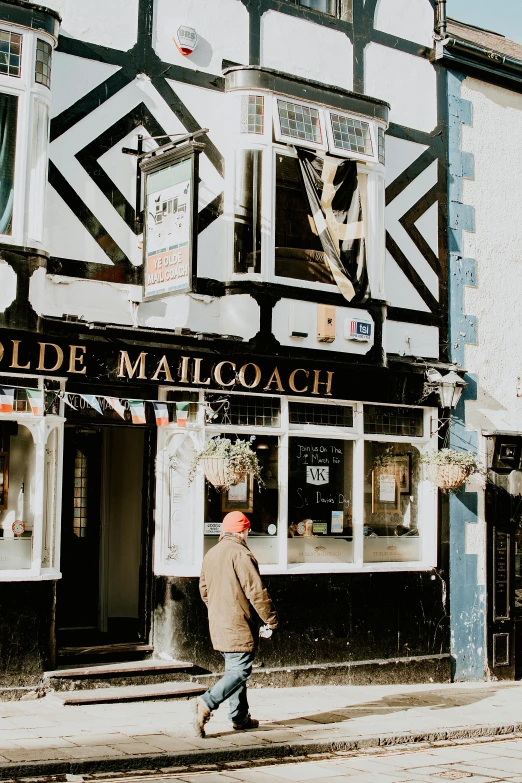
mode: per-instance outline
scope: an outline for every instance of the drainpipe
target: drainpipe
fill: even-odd
[[[446,0],[436,0],[436,17],[435,30],[441,40],[445,40],[447,33],[447,23]]]

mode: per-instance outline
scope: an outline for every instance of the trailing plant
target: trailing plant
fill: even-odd
[[[207,442],[203,450],[196,454],[189,470],[188,477],[189,484],[194,480],[200,463],[209,458],[220,458],[226,466],[225,475],[225,482],[221,485],[224,489],[228,489],[240,481],[247,475],[252,474],[260,487],[265,486],[261,474],[261,468],[257,456],[251,446],[251,442],[237,438],[233,443],[229,438],[217,437]]]
[[[487,474],[482,464],[472,452],[461,452],[448,448],[444,448],[439,451],[433,451],[422,454],[420,460],[427,466],[431,481],[444,491],[460,488],[471,475],[478,475],[485,478]]]

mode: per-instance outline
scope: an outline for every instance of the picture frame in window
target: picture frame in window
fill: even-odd
[[[254,486],[254,478],[252,473],[246,475],[242,481],[226,490],[222,494],[222,512],[238,511],[247,512],[253,512]]]
[[[9,476],[9,452],[0,452],[0,510],[6,510],[8,507],[8,498]]]
[[[411,476],[411,455],[407,454],[401,455],[393,456],[390,461],[396,472],[400,491],[401,494],[410,494]]]
[[[400,514],[400,498],[401,494],[400,489],[398,473],[394,466],[387,465],[377,467],[372,470],[372,513],[396,513]]]

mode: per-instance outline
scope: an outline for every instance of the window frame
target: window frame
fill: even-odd
[[[311,402],[310,397],[268,394],[263,396],[278,397],[281,401],[281,422],[279,427],[205,424],[202,404],[197,421],[179,429],[175,423],[159,428],[156,481],[156,499],[155,574],[166,576],[196,576],[200,573],[204,543],[204,502],[205,480],[200,467],[187,495],[188,513],[183,514],[185,528],[193,535],[194,559],[191,565],[178,565],[167,558],[165,547],[166,529],[170,524],[165,514],[167,492],[165,466],[169,459],[168,443],[176,436],[190,437],[196,449],[201,449],[208,439],[219,434],[232,434],[264,436],[277,436],[279,440],[279,494],[278,541],[279,563],[271,565],[260,564],[261,573],[285,575],[304,573],[362,573],[404,571],[428,571],[437,566],[437,492],[423,471],[418,486],[419,516],[422,520],[420,542],[421,558],[415,561],[381,562],[365,563],[363,558],[364,494],[364,451],[366,441],[378,441],[384,443],[408,443],[418,448],[420,453],[437,448],[437,436],[432,434],[432,421],[437,419],[437,409],[420,406],[402,406],[423,409],[423,437],[364,434],[363,419],[364,402],[334,399],[323,402],[314,398],[314,404],[329,404],[352,406],[354,411],[354,428],[314,425],[307,430],[290,429],[288,402]],[[353,441],[353,541],[354,559],[352,563],[315,563],[289,564],[287,560],[288,550],[288,451],[291,437]],[[168,392],[179,388],[162,386],[159,390],[159,399],[166,399]],[[205,390],[192,387],[182,391],[198,392],[200,404],[205,400]],[[225,395],[260,396],[245,390],[236,392],[226,390]]]
[[[288,145],[304,147],[323,152],[328,151],[328,140],[325,121],[324,110],[322,106],[297,99],[273,93],[273,107],[274,137],[280,143]],[[285,135],[281,129],[278,105],[279,100],[312,109],[318,112],[319,119],[323,142],[321,143],[308,141]]]
[[[326,125],[329,152],[333,156],[335,156],[378,164],[378,142],[377,123],[369,118],[326,107],[325,109]],[[339,148],[335,146],[332,125],[332,113],[336,114],[344,118],[365,122],[369,127],[370,136],[372,144],[373,154],[369,155]]]

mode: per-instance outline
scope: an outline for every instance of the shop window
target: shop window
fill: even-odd
[[[30,569],[32,564],[32,550],[35,516],[34,499],[35,489],[34,485],[36,452],[34,440],[29,429],[14,422],[3,422],[0,428],[1,449],[0,457],[0,570]]]
[[[423,437],[424,416],[423,409],[391,406],[364,405],[364,430],[365,434],[375,434],[419,437]]]
[[[353,442],[334,439],[312,438],[291,438],[289,450],[288,499],[288,560],[289,564],[306,563],[349,563],[353,561],[352,513],[353,455]]]
[[[208,405],[207,416],[212,424],[222,425],[227,424],[235,426],[249,426],[278,427],[280,423],[280,402],[278,398],[235,395],[225,398],[221,395],[207,395]]]
[[[325,255],[315,224],[310,204],[305,190],[299,163],[297,158],[277,153],[276,158],[275,234],[275,275],[308,281],[333,284],[334,280],[326,262]]]
[[[333,405],[324,405],[309,403],[297,403],[289,402],[289,419],[290,425],[310,425],[353,428],[353,409],[351,406]]]
[[[253,442],[252,446],[256,452],[261,468],[261,472],[265,486],[261,490],[251,477],[247,477],[241,482],[227,491],[219,492],[205,480],[205,553],[218,542],[223,517],[228,511],[239,510],[248,515],[251,525],[248,541],[248,546],[261,564],[275,564],[279,561],[278,544],[279,490],[278,471],[278,438],[274,436],[258,436]],[[242,437],[239,435],[226,435],[233,439]]]
[[[5,30],[0,29],[0,75],[5,75],[13,77],[21,77],[22,48],[22,35]]]
[[[236,158],[234,210],[234,271],[238,273],[245,273],[250,272],[257,273],[261,272],[261,199],[262,177],[262,150],[239,150],[236,154]]]
[[[364,524],[364,561],[369,563],[374,562],[398,562],[417,561],[421,559],[421,554],[418,510],[419,506],[418,488],[420,473],[419,451],[409,443],[386,443],[367,441],[365,445]]]
[[[35,65],[35,82],[50,88],[51,78],[51,71],[52,49],[51,45],[47,42],[37,38],[36,58]]]
[[[264,97],[259,95],[244,95],[241,100],[241,133],[245,133],[262,135],[264,132]]]
[[[0,93],[0,171],[2,175],[0,179],[0,234],[11,235],[12,231],[14,192],[15,160],[17,125],[18,97],[10,94]]]

